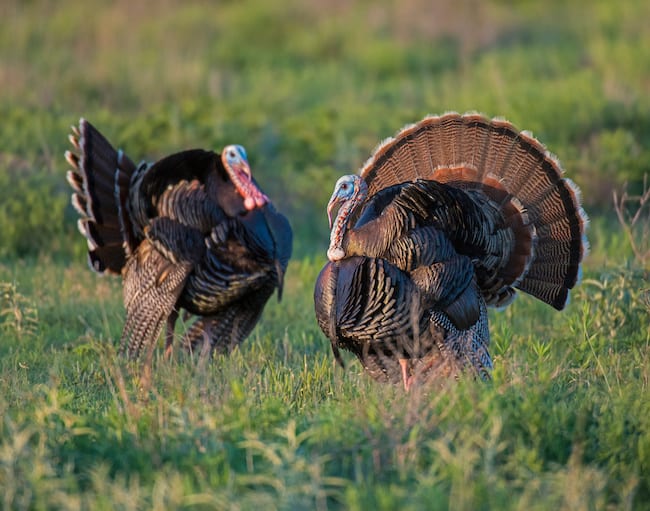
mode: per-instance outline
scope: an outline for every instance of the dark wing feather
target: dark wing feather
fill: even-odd
[[[144,348],[147,352],[149,357],[165,321],[172,312],[192,267],[191,263],[185,261],[175,262],[170,260],[146,239],[138,248],[135,254],[127,262],[124,273],[124,285],[123,289],[126,312],[126,318],[121,341],[121,351],[133,358],[139,357]]]
[[[228,354],[236,347],[249,335],[261,317],[264,307],[275,288],[275,282],[266,277],[261,286],[252,287],[239,299],[230,303],[228,307],[219,310],[216,314],[200,317],[196,320],[185,334],[182,342],[191,352],[203,354],[212,353]]]
[[[406,274],[383,259],[354,257],[334,263],[328,263],[319,276],[315,288],[315,309],[318,322],[324,332],[330,339],[334,347],[343,347],[352,351],[356,354],[363,352],[363,346],[369,345],[372,350],[384,350],[407,353],[413,351],[412,340],[420,327],[423,312],[419,306],[419,293]]]

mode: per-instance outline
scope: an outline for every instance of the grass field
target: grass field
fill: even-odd
[[[614,215],[612,189],[639,195],[650,166],[650,7],[646,1],[545,2],[457,1],[342,2],[338,0],[213,2],[9,1],[0,7],[0,509],[263,509],[642,510],[650,507],[650,254],[650,212],[647,207],[627,231]],[[337,176],[357,170],[380,140],[427,114],[450,110],[479,112],[505,117],[542,139],[583,191],[584,205],[591,218],[590,244],[583,281],[561,314],[523,295],[504,311],[490,313],[494,374],[490,383],[465,381],[405,394],[401,388],[373,384],[351,360],[346,372],[335,366],[328,343],[313,318],[313,283],[324,261],[328,237],[325,205]],[[68,129],[83,115],[134,158],[155,158],[189,147],[219,148],[229,142],[246,145],[257,180],[294,225],[295,245],[282,303],[272,299],[252,336],[232,356],[207,363],[177,354],[172,362],[155,359],[153,385],[144,393],[138,386],[138,369],[115,355],[123,319],[119,280],[92,275],[85,263],[85,243],[77,231],[64,176]]]

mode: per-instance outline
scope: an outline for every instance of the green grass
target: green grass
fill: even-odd
[[[79,263],[63,264],[44,258],[37,262],[2,267],[0,281],[22,282],[37,265],[50,268],[22,291],[19,285],[4,292],[13,314],[4,313],[0,367],[0,486],[5,487],[4,508],[89,508],[274,509],[396,509],[605,509],[642,509],[650,498],[650,400],[646,389],[650,371],[650,334],[647,329],[648,310],[641,297],[644,274],[620,269],[587,275],[567,311],[559,314],[528,298],[521,298],[505,311],[491,313],[492,348],[495,366],[492,382],[466,381],[407,394],[399,387],[380,386],[369,380],[352,360],[347,372],[335,367],[328,344],[316,326],[311,309],[311,284],[322,262],[292,262],[284,302],[270,302],[262,322],[239,351],[206,364],[179,354],[171,363],[157,358],[152,386],[146,393],[139,388],[138,370],[114,354],[122,318],[118,283],[79,271]]]
[[[611,192],[628,182],[631,193],[638,193],[650,165],[650,39],[648,2],[520,2],[420,1],[340,3],[332,1],[234,2],[37,2],[4,2],[0,7],[0,438],[0,509],[437,509],[642,510],[650,506],[650,347],[647,261],[635,260],[625,235],[613,216]],[[505,311],[490,311],[494,374],[490,383],[466,381],[409,393],[370,381],[352,359],[346,372],[337,367],[313,315],[313,283],[323,263],[328,236],[324,207],[337,177],[360,167],[376,144],[406,123],[449,110],[474,110],[505,117],[538,136],[560,158],[569,176],[580,185],[591,221],[585,277],[562,314],[523,296]],[[89,272],[64,177],[67,128],[83,114],[135,159],[157,157],[185,148],[244,143],[260,185],[290,218],[295,231],[295,256],[289,266],[283,302],[271,299],[255,332],[232,356],[207,363],[179,354],[168,363],[157,352],[151,388],[139,389],[138,368],[115,355],[123,320],[120,281]]]

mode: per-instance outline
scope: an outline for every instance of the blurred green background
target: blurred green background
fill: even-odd
[[[77,233],[64,176],[67,165],[63,158],[69,126],[84,115],[135,160],[157,158],[192,146],[217,149],[230,142],[246,145],[257,181],[291,220],[296,232],[296,257],[323,254],[329,236],[324,208],[337,176],[357,170],[380,140],[429,113],[478,111],[490,116],[501,116],[530,131],[559,157],[568,175],[583,189],[585,207],[596,225],[592,239],[597,261],[600,247],[606,244],[608,219],[612,214],[612,190],[628,183],[630,191],[639,191],[650,164],[650,7],[649,1],[528,1],[416,0],[347,2],[342,0],[185,2],[180,0],[87,2],[33,0],[1,2],[0,9],[0,254],[3,258],[47,253],[81,259],[86,245]]]

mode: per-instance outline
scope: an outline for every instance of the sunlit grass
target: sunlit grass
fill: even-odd
[[[119,507],[248,508],[260,505],[281,509],[380,508],[429,509],[428,504],[463,509],[577,508],[600,509],[606,505],[641,510],[650,490],[642,475],[649,465],[650,402],[647,398],[650,361],[650,335],[645,328],[649,311],[640,299],[638,274],[616,269],[588,277],[565,312],[559,314],[524,296],[505,311],[490,314],[495,369],[490,383],[467,380],[405,394],[401,387],[376,385],[350,358],[346,372],[337,367],[312,317],[310,276],[318,270],[321,262],[294,261],[283,303],[270,302],[264,319],[238,351],[207,363],[179,352],[168,362],[157,352],[151,388],[142,391],[138,366],[116,357],[116,343],[121,323],[120,287],[80,269],[78,284],[56,287],[73,279],[68,266],[49,261],[50,275],[35,282],[36,295],[58,297],[40,303],[35,333],[25,334],[4,322],[3,356],[0,362],[1,459],[0,484],[16,489],[5,494],[5,507],[109,508],[112,502]],[[116,493],[113,501],[104,500],[107,490]]]

